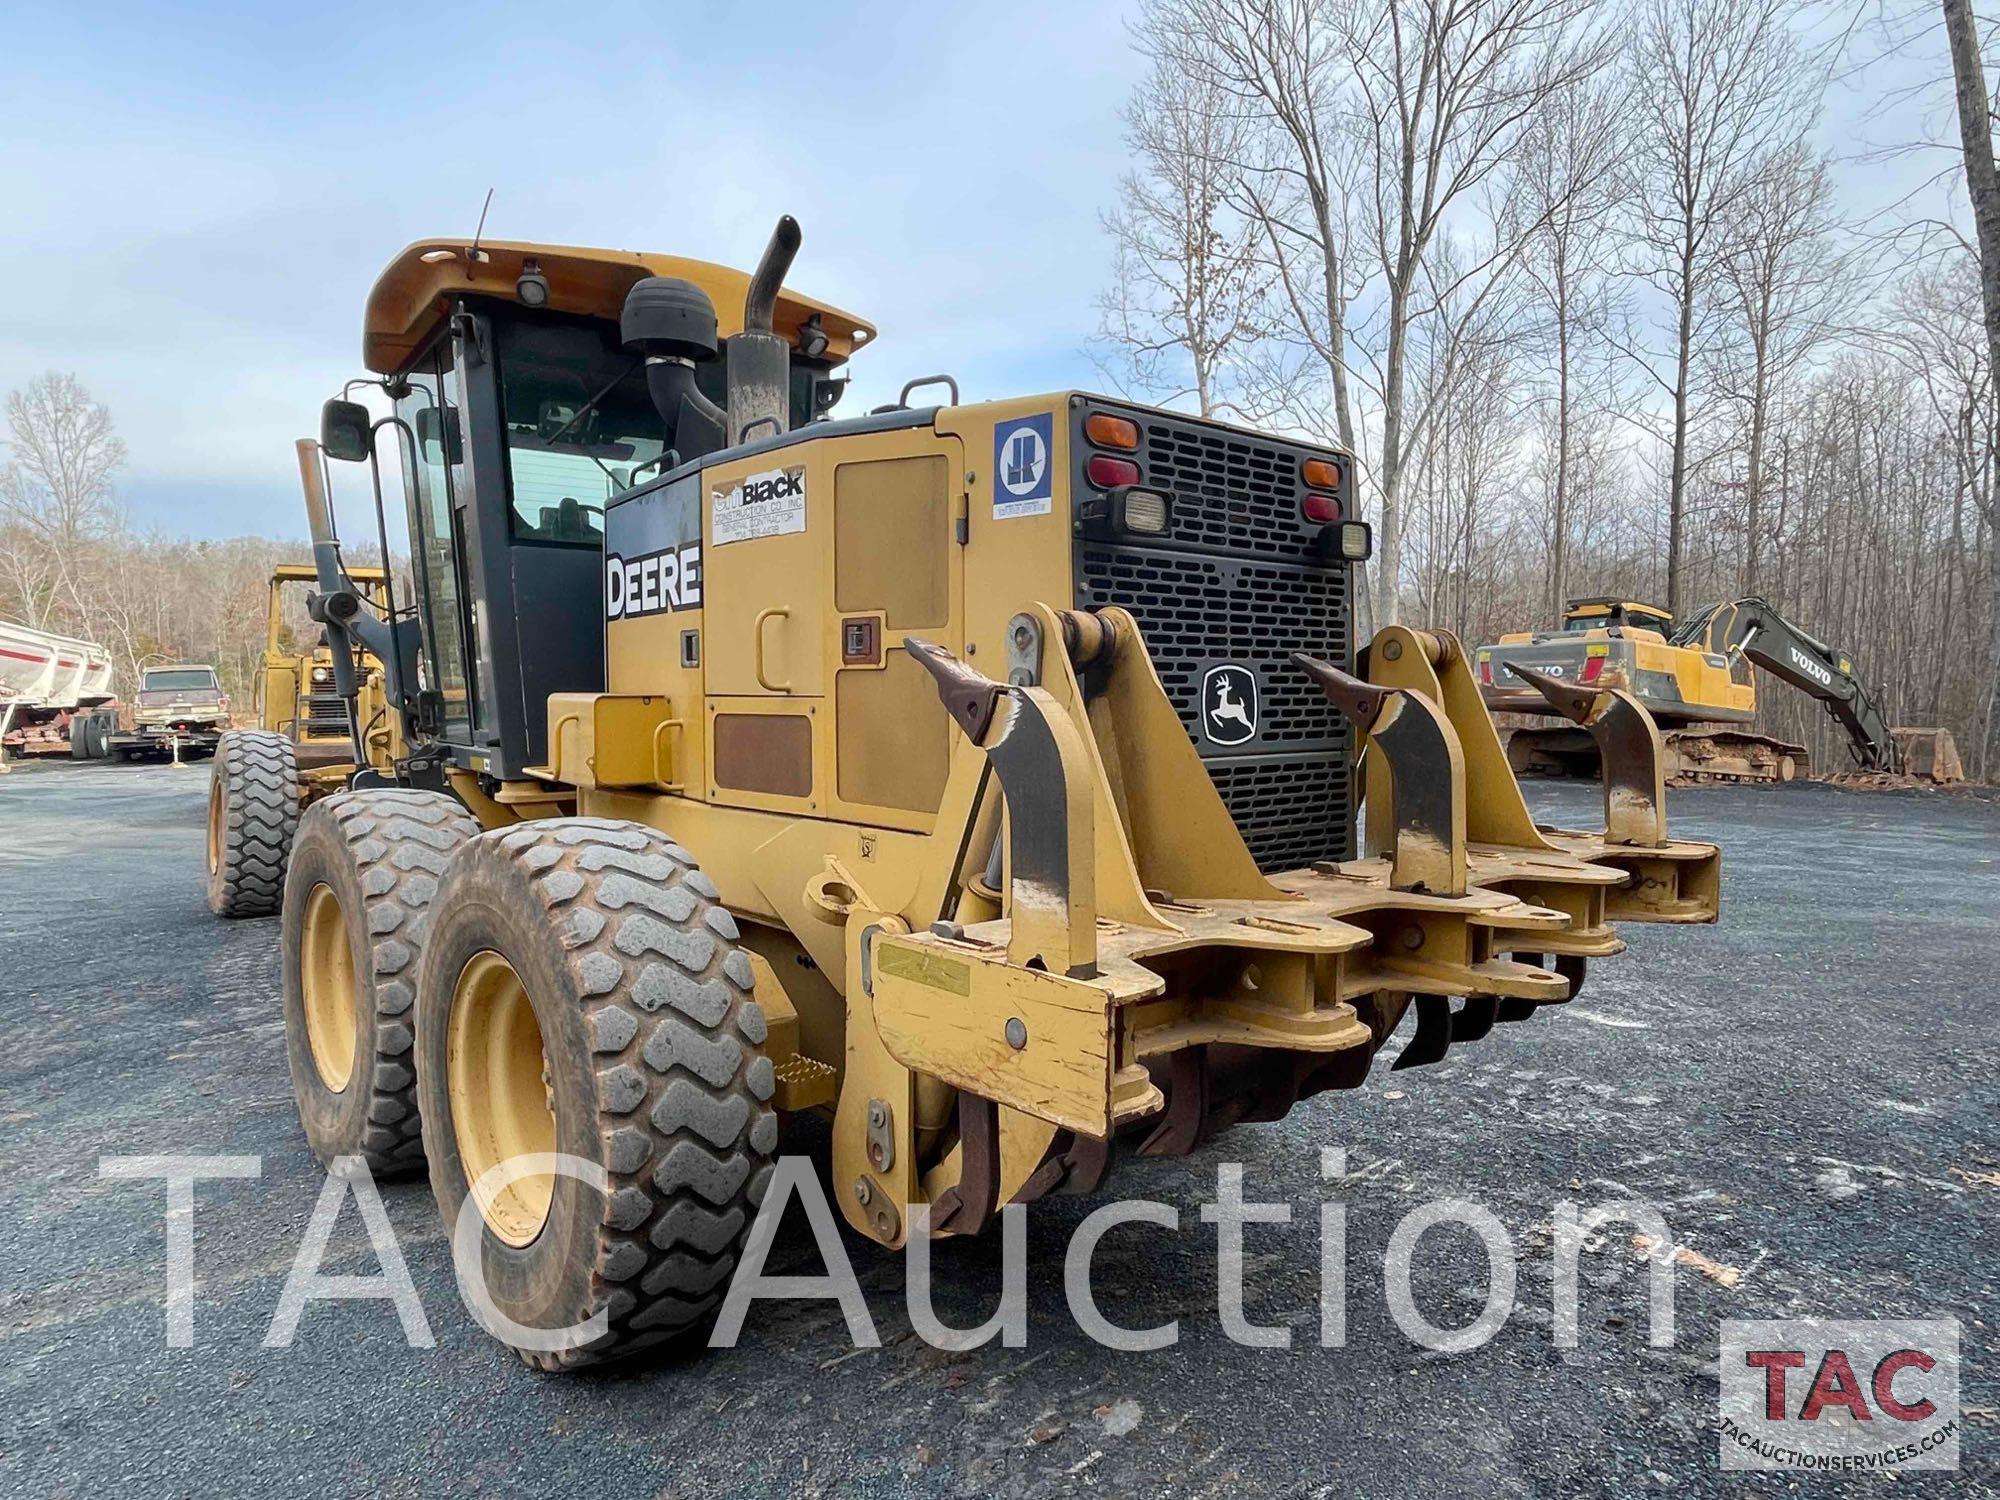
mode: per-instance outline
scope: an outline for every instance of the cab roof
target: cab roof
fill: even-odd
[[[750,273],[706,262],[660,254],[483,239],[475,250],[451,239],[431,239],[411,243],[390,262],[368,295],[364,320],[363,363],[370,370],[384,375],[400,373],[426,344],[444,320],[452,297],[473,293],[517,302],[516,283],[527,261],[533,259],[550,286],[549,309],[616,320],[630,285],[648,276],[676,277],[699,285],[715,306],[720,337],[739,333]],[[775,330],[796,344],[798,329],[816,312],[828,337],[827,359],[839,364],[876,333],[873,326],[828,304],[784,290],[780,295],[774,319]]]
[[[1649,604],[1620,599],[1613,595],[1570,599],[1566,604],[1566,616],[1596,615],[1617,612],[1646,616],[1669,621],[1673,618],[1669,611]]]
[[[272,581],[316,581],[318,576],[316,567],[311,564],[282,563],[274,566],[271,575]],[[359,565],[345,565],[343,570],[350,579],[362,582],[380,582],[388,576],[382,568]]]

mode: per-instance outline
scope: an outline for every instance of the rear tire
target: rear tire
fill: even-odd
[[[359,1155],[378,1176],[415,1173],[423,1160],[412,1053],[417,972],[428,932],[431,902],[454,853],[480,830],[458,801],[441,792],[387,789],[337,794],[314,804],[301,819],[285,886],[282,938],[286,1051],[300,1118],[309,1145],[322,1162]]]
[[[223,736],[212,766],[208,821],[208,899],[212,912],[225,917],[269,916],[280,910],[286,866],[298,820],[298,788],[293,746],[286,736],[265,731],[232,731]]]
[[[474,839],[458,853],[440,889],[418,987],[418,1091],[433,1189],[449,1234],[463,1210],[479,1214],[484,1281],[499,1311],[521,1326],[562,1330],[605,1313],[608,1330],[591,1344],[555,1352],[516,1350],[533,1367],[556,1370],[624,1358],[707,1327],[723,1294],[769,1177],[779,1135],[764,1013],[753,997],[753,967],[714,885],[666,835],[644,825],[587,818],[542,819]],[[526,1179],[466,1207],[474,1182],[498,1163],[535,1150],[575,1155],[604,1168],[608,1193],[565,1175]]]

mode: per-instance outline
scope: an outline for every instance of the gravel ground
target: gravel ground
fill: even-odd
[[[437,1343],[410,1349],[386,1302],[315,1304],[289,1350],[261,1345],[323,1178],[299,1138],[283,1062],[276,921],[218,922],[206,913],[200,864],[205,775],[189,770],[54,765],[0,779],[0,1495],[254,1495],[1287,1494],[1393,1496],[1824,1492],[1842,1485],[1718,1472],[1713,1361],[1722,1317],[1935,1316],[1962,1320],[1967,1422],[1961,1473],[1908,1479],[1938,1493],[1999,1492],[1993,1389],[2000,1204],[1992,976],[2000,957],[2000,803],[1968,796],[1849,793],[1818,786],[1680,793],[1675,830],[1726,843],[1725,919],[1716,929],[1628,929],[1632,952],[1596,968],[1580,1001],[1416,1071],[1378,1070],[1361,1091],[1311,1100],[1279,1125],[1246,1128],[1189,1160],[1132,1166],[1117,1189],[1175,1207],[1181,1229],[1119,1228],[1098,1249],[1096,1288],[1108,1316],[1134,1326],[1180,1319],[1179,1343],[1156,1353],[1114,1354],[1080,1333],[1062,1297],[1061,1255],[1089,1200],[1055,1199],[1030,1211],[1027,1346],[947,1355],[909,1334],[901,1260],[847,1241],[884,1343],[856,1352],[830,1302],[760,1304],[737,1347],[618,1376],[538,1377],[474,1328],[458,1303],[427,1187],[392,1183],[383,1194]],[[1520,1298],[1497,1337],[1469,1354],[1432,1354],[1398,1331],[1383,1298],[1382,1253],[1409,1208],[1440,1195],[1472,1199],[1498,1215],[1520,1249]],[[1675,1239],[1722,1269],[1680,1268],[1676,1347],[1647,1346],[1642,1269],[1619,1234],[1588,1256],[1581,1347],[1553,1347],[1547,1224],[1558,1200],[1612,1201],[1633,1194],[1663,1206]],[[101,1155],[223,1152],[260,1158],[261,1177],[198,1189],[196,1347],[164,1346],[162,1188],[97,1176]],[[1251,1197],[1293,1205],[1293,1224],[1249,1229],[1249,1316],[1296,1332],[1286,1351],[1232,1344],[1217,1315],[1215,1231],[1199,1219],[1221,1159],[1242,1160]],[[1433,1322],[1467,1322],[1485,1298],[1484,1269],[1469,1233],[1440,1230],[1423,1240],[1414,1286]],[[986,1317],[999,1277],[999,1242],[994,1238],[937,1250],[940,1314],[961,1325]],[[1318,1204],[1348,1207],[1347,1345],[1320,1348]],[[379,1268],[350,1204],[326,1269],[360,1276]],[[1537,810],[1587,823],[1593,789],[1536,786]],[[772,1268],[812,1270],[816,1258],[794,1210]],[[1347,1177],[1322,1181],[1324,1146],[1345,1148]],[[823,1149],[824,1134],[800,1128],[794,1149]]]

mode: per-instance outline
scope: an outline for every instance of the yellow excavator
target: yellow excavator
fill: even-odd
[[[1569,600],[1558,630],[1507,634],[1476,652],[1477,675],[1485,702],[1493,711],[1547,716],[1550,701],[1513,670],[1518,667],[1588,688],[1620,687],[1631,691],[1658,721],[1665,743],[1665,772],[1674,781],[1787,781],[1810,770],[1807,747],[1749,729],[1757,708],[1755,683],[1738,666],[1748,661],[1821,702],[1848,735],[1853,772],[1951,783],[1964,776],[1950,731],[1932,728],[1891,728],[1848,655],[1790,623],[1767,599],[1749,597],[1712,604],[1683,621],[1650,604],[1607,596]],[[1509,761],[1517,774],[1595,776],[1598,752],[1589,734],[1571,724],[1515,729],[1508,743]]]

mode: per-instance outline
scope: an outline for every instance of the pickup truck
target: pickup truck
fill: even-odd
[[[152,756],[204,757],[214,754],[221,733],[230,727],[229,701],[212,666],[181,664],[144,668],[132,713],[132,727],[108,737],[107,751],[126,760]]]

